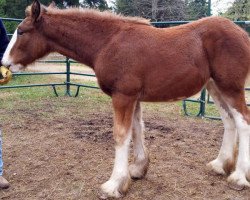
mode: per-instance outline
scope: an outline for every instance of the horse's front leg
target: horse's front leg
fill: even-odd
[[[144,144],[144,132],[143,134],[144,128],[144,123],[142,119],[142,113],[141,109],[140,102],[137,102],[137,103],[134,114],[132,125],[132,134],[133,142],[134,156],[134,160],[132,164],[129,167],[130,174],[131,178],[135,179],[139,179],[144,178],[147,172],[149,164],[149,158],[147,150]]]
[[[114,129],[115,149],[115,159],[113,171],[111,176],[109,180],[101,186],[102,193],[100,198],[104,198],[113,197],[118,198],[122,196],[127,192],[130,182],[130,177],[128,167],[128,159],[129,147],[131,138],[132,130],[132,120],[136,102],[136,98],[127,96],[120,94],[112,95],[112,99],[114,111]]]

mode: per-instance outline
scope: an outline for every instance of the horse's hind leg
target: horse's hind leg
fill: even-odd
[[[230,117],[230,121],[234,120],[236,129],[238,135],[239,141],[238,156],[234,172],[229,176],[228,180],[231,186],[235,187],[235,189],[240,189],[246,187],[244,186],[250,187],[249,179],[250,181],[250,120],[250,113],[247,107],[245,100],[244,91],[244,87],[242,86],[237,89],[231,91],[230,93],[228,90],[226,96],[224,91],[223,93],[223,87],[219,87],[221,82],[218,82],[218,88],[214,83],[215,89],[217,88],[221,95],[217,100],[219,99],[219,102],[223,102],[219,105],[228,113],[228,117],[223,117],[227,122]],[[230,155],[229,159],[233,157],[234,148],[236,140],[236,135],[235,131],[227,132],[226,134],[226,130],[230,130],[225,123],[225,134],[223,139],[225,142],[225,147],[221,147]],[[237,80],[228,80],[228,86],[232,85],[232,89]],[[234,124],[229,127],[234,128]],[[216,162],[212,163],[215,167]],[[208,83],[208,89],[211,88]],[[219,152],[223,155],[222,151]],[[234,82],[234,84],[231,83]],[[226,153],[223,154],[226,155]]]
[[[149,159],[147,151],[144,145],[144,132],[143,134],[144,128],[144,124],[142,118],[142,114],[141,109],[140,102],[137,102],[137,103],[134,114],[132,125],[132,132],[134,156],[134,161],[132,162],[134,163],[129,166],[129,171],[132,178],[137,179],[143,178],[146,174],[148,169],[149,163]]]
[[[135,107],[136,103],[136,98],[120,94],[116,94],[112,96],[113,107],[114,109],[114,137],[116,145],[115,148],[115,158],[113,171],[110,179],[101,186],[102,193],[100,198],[104,198],[113,197],[118,198],[124,195],[127,191],[129,186],[130,180],[128,165],[128,158],[129,148],[132,132],[132,121]]]
[[[212,79],[207,84],[206,88],[213,99],[215,104],[218,109],[222,119],[224,126],[224,132],[222,144],[217,158],[209,163],[208,167],[216,173],[218,174],[225,175],[225,174],[230,172],[234,167],[235,163],[235,158],[237,138],[237,133],[234,119],[228,106],[223,97],[223,95],[219,90]]]
[[[239,141],[238,156],[236,165],[235,170],[229,177],[228,180],[231,184],[231,186],[236,187],[236,189],[243,189],[245,186],[250,187],[250,183],[246,180],[248,179],[250,182],[250,113],[245,102],[244,91],[238,96],[238,97],[233,100],[232,105],[230,108],[230,110],[233,116],[235,121],[236,127],[239,137]]]

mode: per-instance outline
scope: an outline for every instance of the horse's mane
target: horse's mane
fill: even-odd
[[[90,17],[106,19],[111,20],[119,20],[130,23],[139,24],[150,25],[150,21],[144,18],[138,17],[132,17],[124,16],[120,14],[115,14],[109,11],[105,11],[101,12],[97,10],[93,9],[81,8],[74,8],[74,7],[66,9],[62,9],[47,7],[43,6],[44,10],[49,14],[60,14],[82,16],[86,16]],[[31,6],[28,6],[26,9],[26,15],[30,15],[31,11]]]

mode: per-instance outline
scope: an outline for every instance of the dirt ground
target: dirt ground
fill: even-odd
[[[83,94],[82,97],[74,98],[61,97],[57,98],[42,98],[38,100],[23,99],[13,102],[12,106],[0,110],[0,127],[3,133],[4,176],[10,181],[11,187],[6,190],[0,190],[0,200],[93,200],[98,199],[99,186],[107,180],[112,172],[114,155],[114,142],[112,136],[112,110],[109,102],[95,95],[93,100],[93,95]],[[250,200],[250,189],[235,191],[229,188],[226,181],[226,177],[214,175],[206,169],[206,164],[217,156],[221,144],[223,129],[221,121],[216,121],[185,117],[180,112],[181,108],[175,104],[161,104],[154,107],[144,104],[144,113],[146,144],[150,154],[151,163],[147,176],[142,180],[133,181],[127,194],[122,200],[150,200],[207,199]],[[50,64],[37,64],[28,68],[29,71],[42,71],[58,72],[65,71],[65,66]],[[77,66],[72,66],[72,72],[91,73],[87,67]],[[86,79],[86,77],[74,76],[73,79]],[[93,77],[86,80],[95,80]]]
[[[1,110],[5,117],[1,119],[0,126],[4,134],[3,154],[5,163],[5,177],[11,182],[11,187],[6,190],[0,190],[0,199],[5,200],[66,200],[91,200],[98,199],[98,187],[109,178],[113,167],[114,151],[112,135],[112,115],[110,103],[102,102],[98,104],[89,106],[88,102],[85,98],[81,107],[76,101],[81,101],[76,98],[61,97],[52,99],[47,98],[36,101],[23,100],[13,103],[14,108]],[[145,179],[132,182],[130,189],[124,200],[157,200],[180,199],[229,199],[246,200],[250,198],[250,189],[239,191],[235,191],[229,188],[226,181],[226,177],[213,175],[206,169],[206,164],[217,156],[221,141],[223,130],[221,122],[187,117],[182,116],[179,112],[180,108],[174,105],[171,110],[163,111],[166,103],[157,107],[149,108],[145,105],[144,118],[146,129],[146,145],[149,149],[151,162],[149,170]]]

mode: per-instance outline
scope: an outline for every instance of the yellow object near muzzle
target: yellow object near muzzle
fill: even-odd
[[[1,66],[0,69],[0,85],[2,85],[6,84],[11,80],[12,76],[12,72],[10,70],[3,66]]]

